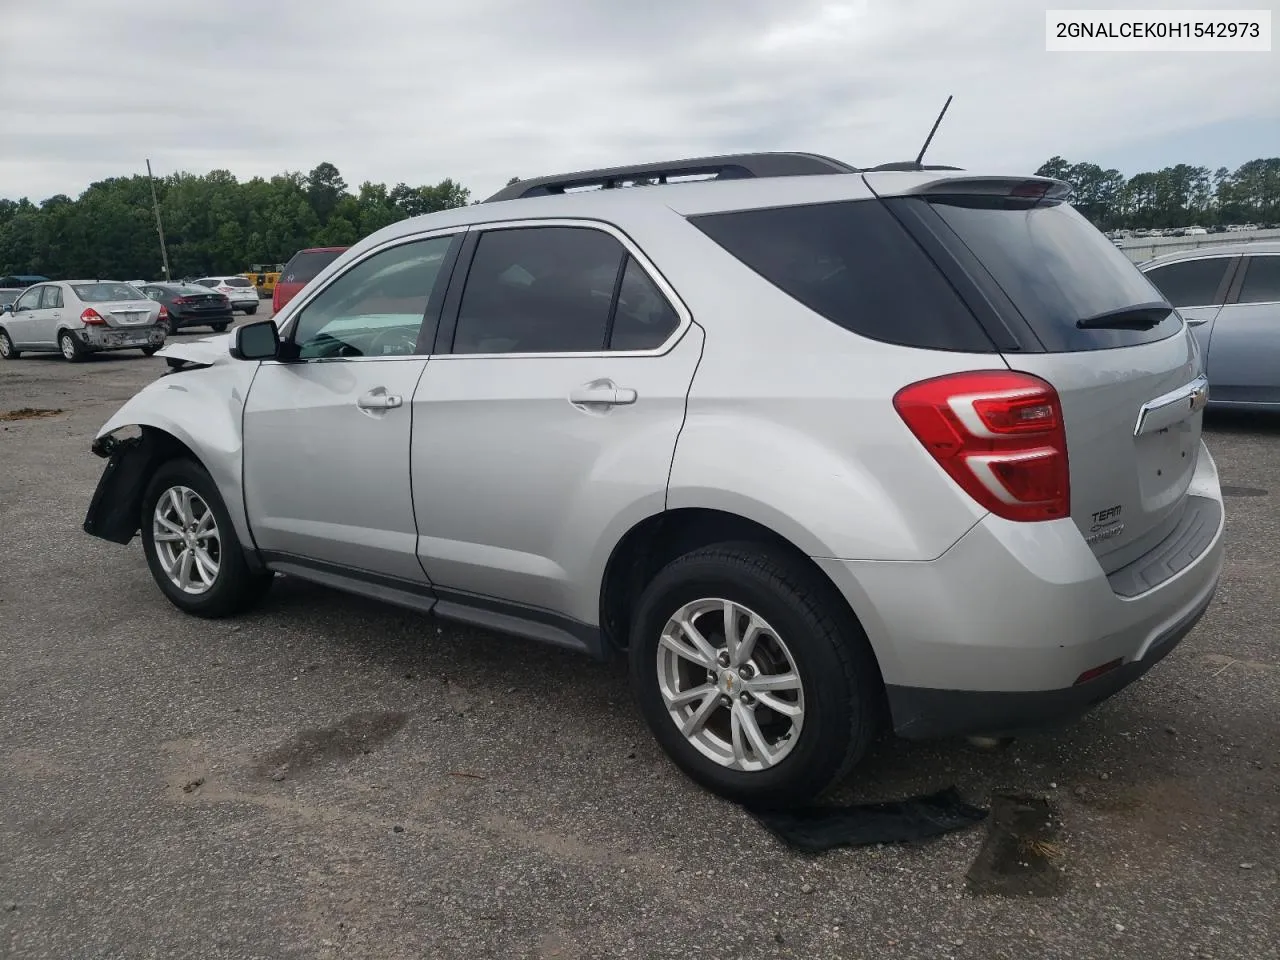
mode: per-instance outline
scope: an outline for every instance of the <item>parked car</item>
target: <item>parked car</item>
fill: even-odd
[[[0,310],[13,304],[21,293],[34,283],[48,282],[49,278],[36,275],[10,275],[8,276],[0,276]]]
[[[152,283],[141,288],[142,293],[149,299],[162,304],[166,308],[168,331],[172,336],[185,327],[206,325],[219,333],[225,331],[234,318],[231,301],[227,296],[199,285],[176,283]]]
[[[244,277],[236,275],[199,278],[193,282],[197,285],[212,289],[224,295],[230,300],[233,311],[241,311],[248,315],[256,314],[260,298],[254,284]]]
[[[803,802],[838,781],[860,759],[883,719],[906,738],[1011,733],[1077,716],[1143,674],[1191,630],[1212,599],[1222,566],[1223,507],[1216,467],[1200,436],[1205,384],[1195,336],[1143,275],[1067,202],[1067,183],[906,165],[869,171],[810,154],[767,154],[690,160],[519,181],[483,203],[402,221],[366,237],[303,288],[275,320],[248,322],[228,337],[169,345],[162,355],[179,370],[144,388],[101,427],[92,448],[110,461],[84,518],[87,533],[123,544],[139,533],[158,589],[180,609],[203,618],[234,615],[259,600],[277,572],[601,657],[626,655],[640,708],[656,738],[683,771],[713,790],[751,805]],[[566,192],[566,188],[691,173],[716,174],[703,182]]]
[[[339,257],[348,248],[344,247],[306,248],[295,254],[285,266],[274,287],[272,295],[273,313],[279,313],[306,284]]]
[[[60,352],[66,360],[76,362],[95,352],[126,349],[140,349],[147,355],[154,354],[164,344],[166,315],[163,307],[149,301],[134,287],[121,281],[72,280],[42,283],[27,288],[12,306],[0,315],[0,359],[16,359],[24,352]]]
[[[1160,256],[1141,264],[1141,270],[1179,311],[1194,332],[1204,355],[1209,385],[1209,406],[1227,408],[1280,409],[1280,241],[1254,241],[1201,247]]]

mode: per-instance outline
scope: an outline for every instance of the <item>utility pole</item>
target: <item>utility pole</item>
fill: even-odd
[[[149,183],[153,200],[153,205],[161,250],[165,280],[170,281],[170,271],[160,210],[149,159],[147,159],[146,164]]]

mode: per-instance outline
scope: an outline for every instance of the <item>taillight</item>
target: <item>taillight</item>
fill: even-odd
[[[105,325],[105,320],[94,308],[86,308],[80,316],[81,323],[90,326]]]
[[[167,321],[169,318],[169,313],[166,306],[161,304],[157,319],[160,321]]]
[[[1014,521],[1040,521],[1067,517],[1070,513],[1068,457],[1060,398],[1052,386],[1039,378],[1011,371],[985,371],[950,375],[915,383],[900,390],[892,400],[899,414],[940,466],[979,504],[998,516]]]
[[[281,289],[279,282],[277,282],[273,289],[272,298],[272,307],[273,313],[279,312],[281,307],[280,303]]]
[[[184,296],[179,296],[172,301],[177,305],[188,305],[193,301],[189,298]]]

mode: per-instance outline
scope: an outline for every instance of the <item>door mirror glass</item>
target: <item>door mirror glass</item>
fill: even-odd
[[[262,360],[273,359],[277,356],[279,348],[278,330],[273,320],[265,320],[240,326],[234,331],[232,344],[229,351],[233,358],[244,360]]]

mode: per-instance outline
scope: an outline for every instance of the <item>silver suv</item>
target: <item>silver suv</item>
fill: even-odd
[[[1209,604],[1219,578],[1224,514],[1215,464],[1200,439],[1206,388],[1196,341],[1179,315],[1127,258],[1065,202],[1062,182],[905,165],[863,170],[810,154],[766,154],[704,159],[519,181],[484,203],[399,222],[368,237],[325,268],[279,316],[219,337],[165,347],[171,371],[139,393],[102,427],[93,451],[110,459],[84,522],[87,533],[125,544],[139,531],[158,587],[183,611],[212,618],[246,610],[280,573],[600,657],[625,652],[642,712],[669,756],[696,781],[730,798],[760,806],[800,802],[835,784],[863,754],[883,720],[902,736],[1004,735],[1076,716],[1143,674],[1189,631]]]

